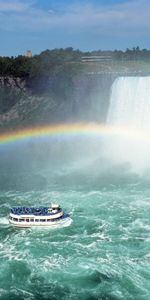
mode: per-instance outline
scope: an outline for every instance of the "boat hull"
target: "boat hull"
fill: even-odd
[[[42,228],[47,227],[53,227],[57,225],[63,225],[72,221],[70,217],[63,217],[65,218],[56,221],[46,222],[42,223],[44,222],[36,222],[32,223],[28,222],[30,223],[23,222],[21,223],[10,220],[9,219],[9,223],[15,227],[22,228],[29,228],[44,227]]]

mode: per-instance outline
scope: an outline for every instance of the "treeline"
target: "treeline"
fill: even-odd
[[[140,49],[137,45],[136,49],[134,46],[132,49],[127,48],[125,52],[121,51],[115,50],[113,54],[114,58],[118,59],[119,60],[128,60],[133,61],[134,59],[134,61],[138,60],[149,61],[150,59],[150,50],[144,49]]]
[[[42,52],[38,55],[34,55],[34,56],[30,58],[28,57],[19,55],[18,57],[0,57],[0,76],[6,76],[23,77],[27,77],[31,78],[41,76],[46,76],[51,74],[52,73],[57,73],[63,65],[67,64],[67,63],[80,61],[80,57],[82,56],[82,52],[78,50],[73,50],[73,48],[69,47],[70,48],[62,49],[46,50]]]
[[[64,49],[60,49],[46,50],[42,52],[38,55],[34,55],[33,57],[29,58],[25,56],[11,57],[0,57],[0,76],[10,76],[27,78],[31,78],[31,79],[45,76],[44,77],[57,74],[62,71],[65,72],[69,70],[76,72],[77,71],[82,60],[82,57],[89,56],[97,55],[102,56],[110,56],[114,60],[122,60],[126,61],[132,60],[130,61],[137,60],[143,60],[145,61],[150,60],[150,50],[145,49],[141,49],[137,46],[136,48],[128,49],[125,51],[118,50],[110,51],[104,51],[100,50],[88,52],[83,52],[79,50],[75,50],[71,47]]]
[[[137,47],[133,47],[132,49],[127,48],[125,51],[119,50],[109,51],[105,51],[99,50],[97,51],[87,52],[86,55],[98,55],[107,56],[111,56],[112,59],[117,60],[128,60],[126,61],[133,60],[150,60],[150,50],[144,49],[140,49],[140,48],[138,45]]]

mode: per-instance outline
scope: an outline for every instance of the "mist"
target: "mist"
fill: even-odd
[[[109,105],[105,124],[106,128],[114,128],[115,134],[108,130],[109,134],[82,136],[78,135],[74,136],[55,137],[47,139],[43,139],[38,138],[27,141],[9,144],[1,147],[0,167],[1,171],[0,189],[23,189],[27,190],[48,188],[52,185],[63,188],[92,188],[97,189],[134,183],[138,183],[142,176],[149,178],[150,164],[150,160],[149,156],[150,150],[150,142],[148,132],[150,128],[149,114],[150,110],[150,77],[120,77],[115,80],[111,88]],[[98,93],[96,99],[96,111],[98,103]],[[97,121],[97,114],[95,114],[96,118],[96,126],[100,125]],[[100,99],[100,106],[102,103],[102,99]],[[94,112],[94,101],[93,108],[92,115]],[[86,119],[86,110],[84,118]]]

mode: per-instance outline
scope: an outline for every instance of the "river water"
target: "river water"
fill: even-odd
[[[149,220],[150,212],[150,189],[143,187],[139,182],[139,185],[128,185],[120,187],[104,188],[92,190],[87,190],[83,186],[78,189],[62,189],[57,186],[46,191],[14,192],[0,192],[0,198],[1,215],[0,224],[0,299],[112,299],[149,299],[150,281],[150,224]],[[72,223],[66,227],[61,227],[50,229],[15,229],[9,225],[7,217],[10,207],[14,205],[34,205],[39,202],[44,205],[49,203],[50,199],[55,199],[65,210],[71,214]]]

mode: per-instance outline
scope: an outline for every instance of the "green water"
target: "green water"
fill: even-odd
[[[144,300],[150,299],[150,219],[150,189],[141,185],[127,184],[119,187],[114,185],[95,189],[86,186],[78,187],[71,189],[69,186],[64,188],[57,186],[45,190],[22,192],[8,191],[0,192],[0,299],[4,300],[39,299],[79,299],[94,300],[98,299],[107,300],[127,299]],[[52,199],[61,204],[65,211],[70,213],[73,221],[70,226],[61,228],[49,229],[15,229],[8,224],[7,217],[10,207],[14,205],[36,205],[40,204],[48,205]]]

